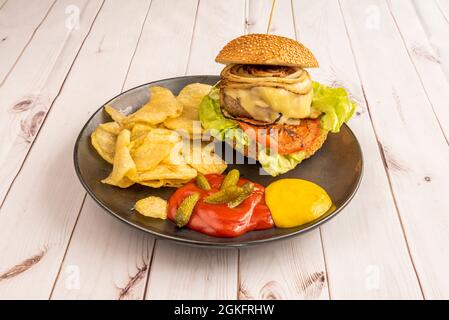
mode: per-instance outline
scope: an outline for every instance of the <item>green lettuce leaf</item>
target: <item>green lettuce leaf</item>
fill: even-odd
[[[326,130],[333,132],[339,132],[341,126],[353,116],[357,105],[352,101],[351,101],[347,92],[344,88],[332,88],[317,82],[313,82],[313,89],[314,91],[312,103],[312,107],[322,112],[321,121],[322,127]]]
[[[202,125],[204,129],[209,130],[213,136],[222,140],[225,138],[225,134],[227,130],[235,128],[239,128],[237,122],[226,118],[222,114],[219,102],[219,97],[218,93],[219,89],[214,87],[208,95],[204,97],[200,105],[199,112],[199,117]]]
[[[250,138],[248,136],[243,130],[238,127],[239,128],[235,128],[228,130],[227,129],[224,133],[224,140],[227,141],[234,141],[235,143],[235,147],[240,151],[244,149],[244,147],[249,146],[251,142]]]
[[[305,159],[305,152],[301,151],[287,155],[271,154],[270,155],[267,149],[259,151],[258,156],[258,160],[266,172],[273,176],[285,173],[293,169],[300,163]]]

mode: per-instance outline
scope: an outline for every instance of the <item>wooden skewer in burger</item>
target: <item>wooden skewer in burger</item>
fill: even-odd
[[[220,82],[203,101],[200,110],[200,118],[204,128],[210,130],[217,137],[228,141],[232,138],[232,143],[236,149],[258,160],[266,171],[272,175],[281,174],[292,169],[303,160],[311,156],[323,145],[329,131],[338,132],[342,124],[350,119],[355,109],[355,103],[350,100],[346,91],[342,88],[331,88],[313,81],[305,68],[316,68],[319,64],[311,51],[302,44],[292,39],[270,34],[248,34],[230,41],[219,53],[215,61],[226,65],[222,71]]]

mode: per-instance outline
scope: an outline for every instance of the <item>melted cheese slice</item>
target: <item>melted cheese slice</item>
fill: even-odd
[[[318,115],[316,111],[312,110],[311,105],[313,94],[313,90],[311,90],[305,95],[296,94],[282,88],[264,87],[252,87],[254,88],[246,89],[228,88],[224,89],[224,93],[239,101],[242,108],[243,108],[256,120],[268,122],[274,121],[279,115],[280,112],[285,119],[294,118],[298,119],[305,118],[317,117]]]

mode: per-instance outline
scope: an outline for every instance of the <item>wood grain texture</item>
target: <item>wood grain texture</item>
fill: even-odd
[[[0,0],[0,10],[2,10],[2,9],[8,0]]]
[[[361,144],[364,156],[364,176],[359,191],[348,207],[337,217],[321,227],[329,280],[330,294],[332,299],[356,298],[360,299],[403,298],[421,298],[421,292],[407,250],[382,160],[370,120],[362,89],[338,4],[334,1],[320,1],[308,2],[294,1],[295,21],[303,42],[312,49],[320,64],[320,69],[311,70],[313,78],[328,85],[346,88],[358,104],[357,114],[348,122]]]
[[[449,149],[422,85],[392,18],[384,1],[367,1],[366,3],[341,1],[342,8],[346,24],[374,126],[386,160],[388,174],[414,263],[426,298],[449,298],[449,279],[445,274],[449,264],[449,252],[441,249],[441,244],[449,241],[449,222],[448,218],[449,199],[446,194],[449,189]],[[365,13],[367,6],[373,6],[378,13],[379,21],[378,27],[367,28]],[[381,67],[383,82],[375,76],[379,71]]]
[[[237,291],[237,256],[235,250],[231,249],[210,249],[190,247],[183,245],[167,241],[157,241],[153,261],[150,272],[147,297],[149,299],[199,299],[203,300],[212,299],[235,299]]]
[[[7,250],[3,250],[2,270],[21,261],[23,256],[27,257],[35,254],[45,248],[46,253],[39,263],[19,276],[0,284],[1,295],[22,297],[24,296],[48,298],[54,281],[58,272],[85,193],[78,181],[72,166],[73,144],[82,124],[106,99],[120,91],[128,69],[129,62],[133,54],[149,2],[133,1],[124,6],[121,1],[115,0],[107,3],[95,24],[95,31],[91,33],[70,74],[65,82],[64,89],[59,96],[35,144],[21,175],[16,180],[0,213],[2,233],[2,244],[9,243],[16,235],[25,238],[21,241],[15,241],[15,246],[9,245]],[[121,288],[126,288],[126,282],[133,273],[133,268],[142,268],[130,254],[128,260],[117,260],[118,264],[114,265],[114,271],[123,270],[121,281],[112,277]],[[88,278],[89,261],[74,261],[80,265],[80,271]],[[147,248],[141,246],[142,250],[135,249],[135,257],[145,257]],[[131,232],[128,239],[125,233],[121,240],[136,243]],[[29,273],[33,271],[39,281],[31,281]],[[117,12],[120,7],[123,20],[117,19]],[[88,286],[86,296],[91,296],[99,292],[89,292]],[[136,20],[132,24],[128,21],[132,18]],[[94,87],[97,95],[91,94]],[[15,230],[20,224],[20,231]],[[116,234],[117,242],[121,239]],[[113,292],[118,296],[118,289]],[[115,253],[120,256],[120,250]],[[107,246],[111,243],[101,244]]]
[[[56,0],[29,1],[23,0],[17,0],[13,1],[0,1],[0,62],[0,87],[8,73],[14,65],[40,25],[46,17]]]
[[[447,41],[449,34],[449,18],[448,20],[449,6],[447,0],[442,1],[433,0],[435,1],[426,1],[412,0],[412,4],[416,11],[429,42],[439,61],[447,79],[449,79],[449,45]]]
[[[146,234],[128,226],[110,216],[91,199],[87,197],[85,205],[81,207],[82,202],[74,203],[74,207],[82,208],[51,297],[53,299],[142,299],[145,291],[148,269],[152,252],[153,239]],[[92,31],[77,60],[55,107],[61,110],[60,117],[69,112],[72,106],[70,102],[76,100],[78,111],[70,114],[79,124],[87,120],[86,113],[91,113],[112,96],[116,95],[122,88],[152,0],[132,0],[125,3],[119,0],[111,0],[104,5]],[[68,173],[65,183],[78,187],[79,183],[74,175]],[[72,284],[75,270],[79,273],[79,281],[76,286]],[[76,198],[81,200],[85,193],[77,187]],[[90,95],[92,88],[96,88],[96,95]],[[67,153],[66,160],[70,161],[71,155]],[[84,83],[83,88],[79,88],[79,83]],[[76,125],[73,133],[80,128]],[[58,117],[51,119],[57,121]],[[66,201],[62,196],[61,201]]]
[[[74,234],[72,242],[68,249],[67,254],[62,270],[69,269],[74,263],[84,270],[85,276],[88,280],[101,273],[101,285],[93,281],[83,282],[78,290],[66,290],[65,279],[66,275],[61,272],[52,298],[86,298],[115,299],[119,298],[140,299],[144,297],[154,240],[149,235],[131,228],[115,220],[95,205],[89,205],[83,207]],[[174,14],[168,20],[165,14],[168,9],[166,0],[152,0],[146,17],[131,11],[130,16],[135,15],[141,17],[143,24],[135,52],[131,50],[136,43],[131,42],[128,51],[121,50],[121,46],[114,45],[110,50],[105,50],[99,58],[104,59],[106,55],[114,55],[115,65],[122,65],[116,71],[116,75],[110,74],[116,91],[103,98],[104,102],[123,88],[129,88],[155,79],[154,75],[161,78],[173,76],[171,72],[181,74],[185,71],[197,5],[196,1],[181,1],[171,2],[170,7],[185,14]],[[78,242],[84,242],[92,237],[96,238],[94,255],[85,251],[85,246],[79,246]],[[137,29],[118,24],[117,26],[126,38],[127,32],[132,32],[134,41],[137,41]],[[166,40],[179,35],[180,30],[191,30],[179,38],[179,47],[175,47],[172,43]],[[172,61],[168,66],[169,70],[165,70],[166,64],[161,64],[159,57],[173,53]],[[107,37],[108,41],[102,43],[106,48],[112,44],[114,37]],[[111,8],[111,21],[120,12]],[[135,10],[145,12],[138,6],[138,2],[134,2]],[[90,60],[87,56],[86,61],[86,67],[91,67]],[[170,27],[160,28],[161,23],[165,23]],[[104,77],[104,72],[96,72],[99,77]],[[155,55],[155,43],[160,51]],[[108,65],[112,64],[111,59],[104,61]],[[106,259],[101,252],[109,252]],[[127,73],[125,66],[131,64]],[[127,19],[123,18],[122,23],[126,24]],[[81,68],[80,77],[85,71]],[[112,34],[118,31],[111,30]],[[93,47],[99,46],[97,42]]]
[[[21,166],[47,114],[59,92],[66,76],[89,30],[102,2],[99,0],[93,1],[79,0],[75,1],[63,0],[56,3],[34,36],[7,79],[0,88],[0,102],[1,108],[0,129],[0,203],[2,202],[10,186]],[[69,5],[78,8],[81,18],[78,30],[74,28],[70,29],[65,26],[67,16],[64,11]]]
[[[435,2],[441,12],[448,23],[449,25],[449,1],[445,0],[435,0]]]
[[[152,299],[191,299],[195,298],[210,299],[235,299],[237,295],[237,249],[209,249],[189,247],[165,241],[157,241],[154,256],[154,260],[151,267],[147,298]],[[218,1],[200,1],[197,14],[187,70],[187,74],[217,74],[222,67],[214,62],[215,56],[224,44],[229,40],[244,32],[244,15],[245,9],[243,1],[235,1],[222,0]],[[180,290],[174,290],[176,286]]]
[[[320,237],[320,230],[316,229],[303,236],[293,239],[256,247],[240,249],[239,270],[239,299],[329,299],[325,264]],[[267,26],[272,0],[256,0],[248,2],[247,21],[247,33],[264,33]],[[281,0],[276,3],[271,29],[272,33],[295,38],[295,32],[291,2],[286,0]]]
[[[187,73],[192,75],[195,74],[213,74],[218,75],[224,66],[215,62],[215,57],[225,44],[234,38],[244,33],[245,27],[245,2],[238,0],[201,1],[200,0],[195,27]]]
[[[437,118],[446,140],[449,144],[449,108],[446,107],[449,100],[449,78],[445,72],[446,64],[449,57],[449,44],[446,42],[449,37],[449,25],[442,14],[438,11],[437,4],[430,2],[426,3],[428,7],[434,7],[431,19],[440,22],[435,29],[435,23],[430,24],[430,30],[426,26],[427,23],[421,24],[420,18],[417,12],[426,12],[414,6],[412,2],[406,1],[388,1],[390,11],[404,43],[424,89],[427,97]],[[425,15],[421,19],[429,19],[431,16]],[[440,3],[449,3],[446,0]]]
[[[176,0],[172,1],[154,0],[151,4],[151,8],[139,42],[139,45],[128,74],[125,85],[125,90],[142,84],[148,82],[166,78],[179,76],[185,74],[189,58],[189,54],[198,4],[198,0]]]
[[[153,246],[153,239],[144,233],[113,218],[105,213],[91,198],[87,197],[83,209],[72,238],[52,295],[51,299],[142,299],[147,279],[147,275]]]
[[[246,25],[246,33],[266,33],[267,28],[269,21],[270,13],[272,6],[272,0],[247,0]],[[295,34],[294,22],[292,14],[291,0],[277,0],[275,6],[272,19],[272,22],[269,33],[289,37],[294,39],[296,35]]]
[[[295,238],[274,243],[244,249],[240,249],[239,270],[239,299],[266,299],[270,300],[291,299],[329,299],[325,262],[324,263],[319,231],[317,230]]]

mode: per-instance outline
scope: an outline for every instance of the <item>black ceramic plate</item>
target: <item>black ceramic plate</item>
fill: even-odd
[[[363,165],[361,148],[356,138],[348,126],[344,125],[338,134],[329,134],[328,139],[320,150],[311,158],[303,162],[293,170],[283,175],[276,177],[265,175],[260,175],[259,164],[243,164],[231,165],[227,168],[235,167],[240,170],[242,176],[266,186],[277,179],[286,178],[302,178],[316,183],[323,187],[329,194],[336,208],[313,222],[299,227],[286,229],[273,228],[268,230],[258,231],[253,231],[236,238],[220,238],[208,236],[188,229],[179,229],[171,221],[144,217],[132,210],[136,201],[150,195],[160,196],[167,199],[175,188],[161,188],[157,189],[136,185],[126,189],[122,189],[101,183],[100,180],[108,176],[111,170],[111,166],[99,156],[90,143],[90,136],[93,131],[100,123],[111,121],[101,107],[88,121],[77,138],[74,151],[74,161],[77,174],[83,186],[94,200],[109,213],[125,222],[151,234],[163,238],[191,244],[217,246],[240,246],[261,243],[285,238],[303,233],[317,226],[333,217],[347,205],[355,193],[361,181]],[[142,106],[149,98],[149,92],[148,87],[156,85],[166,87],[176,94],[187,84],[198,82],[212,84],[216,83],[220,79],[216,76],[187,76],[157,81],[131,89],[110,100],[107,104],[129,113]]]

